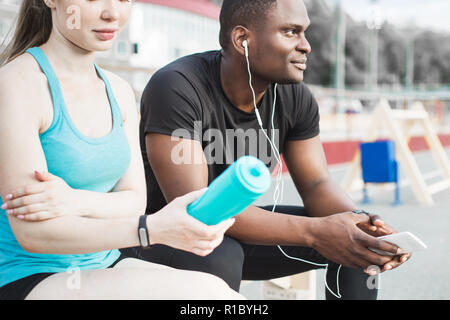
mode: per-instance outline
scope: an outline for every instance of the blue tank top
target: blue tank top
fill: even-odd
[[[130,148],[122,126],[123,119],[109,82],[98,66],[94,64],[96,71],[105,83],[107,95],[109,99],[113,121],[113,128],[109,134],[100,138],[94,138],[83,135],[75,126],[70,117],[64,101],[58,80],[47,58],[40,48],[36,47],[27,50],[35,59],[47,77],[53,101],[54,116],[53,121],[49,129],[40,135],[40,140],[45,156],[49,172],[61,178],[72,188],[105,193],[111,191],[128,169],[130,161]],[[119,250],[115,250],[86,254],[68,255],[38,254],[30,253],[23,250],[12,232],[5,210],[0,210],[0,286],[36,273],[57,273],[73,271],[75,267],[79,270],[102,269],[106,268],[116,261],[120,254]],[[2,202],[0,198],[0,207]]]

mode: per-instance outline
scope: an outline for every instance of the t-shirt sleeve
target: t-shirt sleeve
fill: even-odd
[[[310,90],[303,83],[296,87],[294,95],[294,117],[295,121],[292,126],[287,135],[287,140],[305,140],[316,137],[320,134],[320,120],[319,107],[317,102]]]
[[[188,79],[182,74],[175,70],[167,69],[163,69],[153,75],[143,93],[141,101],[141,120],[144,131],[144,134],[156,133],[193,140],[201,140],[201,134],[199,125],[202,120],[201,104],[195,89]]]

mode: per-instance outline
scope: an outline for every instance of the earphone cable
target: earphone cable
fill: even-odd
[[[247,41],[244,45],[249,79],[249,84],[253,97],[253,102],[255,111],[258,121],[260,127],[267,140],[269,141],[272,151],[278,163],[278,167],[276,181],[277,181],[273,197],[274,203],[272,210],[274,213],[280,199],[280,193],[282,198],[284,187],[284,182],[282,179],[282,174],[283,166],[281,156],[277,147],[276,149],[275,142],[274,116],[277,97],[277,88],[278,84],[275,84],[274,89],[274,100],[272,110],[271,122],[272,130],[272,139],[270,139],[263,127],[262,120],[256,104],[256,95],[252,83],[252,77],[248,52]],[[342,265],[339,265],[337,272],[336,287],[337,285],[337,295],[329,288],[326,277],[328,270],[329,264],[321,264],[290,256],[284,252],[280,245],[276,245],[283,255],[288,258],[320,267],[325,267],[326,270],[324,278],[325,286],[329,292],[339,299],[342,297],[340,293],[339,282],[339,276]],[[281,193],[280,190],[280,183],[281,185]]]

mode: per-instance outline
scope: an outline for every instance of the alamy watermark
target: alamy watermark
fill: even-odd
[[[275,155],[267,138],[268,136],[273,142],[273,144],[278,150],[280,137],[279,129],[271,130],[266,130],[250,128],[246,130],[242,129],[230,129],[222,130],[214,128],[203,131],[201,120],[194,123],[194,128],[193,135],[188,129],[178,129],[173,131],[171,141],[178,142],[172,150],[171,155],[171,161],[175,164],[202,164],[205,159],[207,164],[231,164],[236,160],[245,155],[251,155],[257,157],[272,169],[276,166]],[[184,142],[183,139],[202,142],[204,156],[192,152],[192,145]]]
[[[66,21],[66,25],[68,29],[73,30],[77,30],[81,29],[81,9],[79,6],[75,5],[71,5],[67,7],[66,12],[66,13],[70,15]]]
[[[66,274],[68,274],[68,277],[66,281],[66,286],[68,290],[72,291],[81,289],[81,270],[79,267],[75,266],[71,266],[66,270]]]
[[[368,289],[371,290],[379,290],[381,286],[380,276],[381,270],[379,266],[374,265],[367,267],[367,271],[368,271],[370,275],[367,280],[366,283]]]

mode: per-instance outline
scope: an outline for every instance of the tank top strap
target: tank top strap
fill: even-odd
[[[97,72],[104,82],[105,84],[110,103],[113,115],[114,126],[121,126],[123,122],[123,117],[121,111],[117,102],[110,83],[107,77],[104,73],[96,63],[94,63]]]
[[[58,119],[61,113],[61,108],[64,101],[58,79],[48,59],[42,50],[38,47],[34,47],[25,51],[32,55],[37,62],[47,78],[49,85],[53,101],[54,109],[54,119]]]

